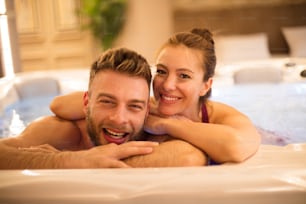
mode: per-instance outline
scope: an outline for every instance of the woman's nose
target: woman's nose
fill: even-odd
[[[163,85],[164,90],[169,91],[174,90],[176,87],[176,82],[175,77],[171,76],[169,76],[164,80]]]

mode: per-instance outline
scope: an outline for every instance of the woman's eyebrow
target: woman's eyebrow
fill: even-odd
[[[177,72],[189,72],[193,74],[194,74],[194,71],[191,70],[187,68],[183,67],[176,69]],[[154,66],[156,67],[161,67],[165,69],[169,69],[168,68],[166,65],[159,63]]]
[[[182,71],[186,72],[195,73],[193,71],[187,68],[181,67],[183,68],[179,68],[175,71]],[[169,69],[168,68],[166,65],[159,63],[154,66],[156,67],[161,67],[165,69]]]
[[[154,66],[156,67],[161,67],[167,69],[167,66],[163,64],[159,63]]]
[[[195,73],[191,70],[186,68],[180,68],[176,70],[178,71],[182,71],[186,72]]]

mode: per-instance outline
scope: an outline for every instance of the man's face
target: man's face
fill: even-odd
[[[148,112],[149,88],[145,79],[138,77],[132,77],[126,74],[119,73],[111,70],[104,70],[106,71],[101,71],[97,74],[92,82],[90,89],[91,95],[86,94],[84,98],[84,109],[86,116],[88,131],[92,140],[94,141],[96,145],[102,145],[112,143],[121,144],[130,140],[135,140],[142,134],[144,122]]]

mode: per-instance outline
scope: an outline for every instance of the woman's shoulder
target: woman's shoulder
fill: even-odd
[[[218,121],[221,119],[222,119],[227,116],[232,116],[243,115],[237,109],[230,105],[226,104],[222,102],[207,100],[205,103],[207,111],[210,121],[211,122],[213,123],[213,121]]]
[[[209,108],[209,107],[214,108],[219,110],[220,108],[222,112],[223,109],[228,109],[237,110],[234,107],[225,103],[216,101],[208,100],[205,103],[206,107]]]

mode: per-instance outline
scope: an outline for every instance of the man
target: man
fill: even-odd
[[[0,169],[47,168],[93,168],[116,167],[148,167],[204,165],[206,161],[203,153],[188,143],[178,140],[172,140],[160,144],[147,141],[136,141],[144,138],[143,127],[149,108],[149,95],[151,79],[151,74],[149,65],[143,57],[130,50],[122,48],[109,50],[102,54],[98,60],[94,62],[91,68],[88,92],[84,96],[84,111],[86,115],[86,120],[74,121],[66,121],[54,116],[45,117],[32,123],[18,137],[8,138],[0,140]]]

